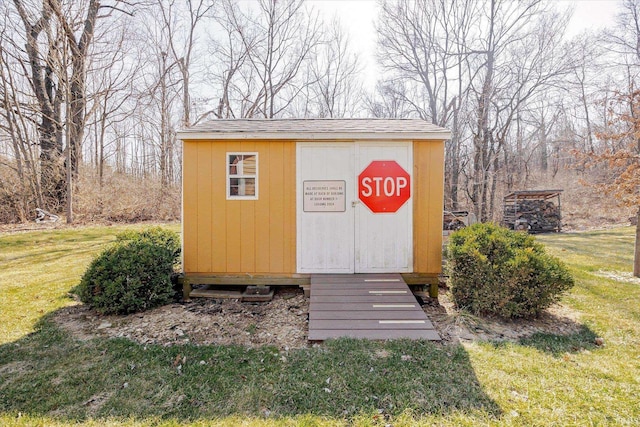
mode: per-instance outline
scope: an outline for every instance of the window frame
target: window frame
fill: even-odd
[[[226,181],[225,185],[226,187],[226,200],[258,200],[259,196],[259,192],[258,191],[259,187],[258,183],[259,179],[259,157],[258,152],[226,152],[225,159]],[[255,175],[242,173],[243,174],[230,174],[230,167],[231,165],[230,160],[230,156],[255,156]],[[235,178],[240,179],[254,179],[255,193],[254,195],[231,195],[231,179]]]

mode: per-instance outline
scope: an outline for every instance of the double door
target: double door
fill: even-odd
[[[412,146],[410,142],[383,142],[321,143],[297,143],[297,181],[296,185],[297,219],[297,272],[302,273],[327,273],[340,274],[363,273],[411,272],[413,264],[413,244],[412,229],[413,195],[396,212],[375,213],[362,202],[358,193],[358,177],[371,162],[393,160],[411,175],[413,170],[412,155]]]

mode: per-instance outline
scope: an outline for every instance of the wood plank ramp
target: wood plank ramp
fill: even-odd
[[[315,274],[310,277],[309,341],[321,341],[332,338],[347,337],[379,340],[404,338],[415,339],[440,340],[440,337],[400,274]]]

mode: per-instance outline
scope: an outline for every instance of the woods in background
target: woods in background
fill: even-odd
[[[83,218],[129,221],[179,218],[181,153],[175,130],[210,119],[250,117],[419,117],[452,130],[452,140],[447,143],[445,209],[470,209],[482,220],[499,219],[502,196],[513,189],[525,189],[565,177],[569,186],[581,179],[602,183],[611,182],[611,167],[596,164],[585,177],[587,162],[571,153],[584,153],[591,159],[619,154],[620,173],[638,162],[640,140],[632,118],[637,118],[637,98],[640,67],[640,0],[625,0],[611,4],[619,10],[616,25],[600,33],[586,32],[571,39],[564,34],[571,15],[551,1],[467,0],[381,1],[376,24],[380,73],[375,88],[364,87],[361,61],[339,16],[327,20],[301,0],[261,0],[249,3],[230,0],[192,0],[151,2],[124,0],[10,0],[0,3],[0,201],[0,222],[32,221],[37,207]]]

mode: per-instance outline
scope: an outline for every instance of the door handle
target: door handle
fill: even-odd
[[[353,201],[352,202],[352,207],[354,207],[355,208],[358,203],[359,205],[360,201],[361,200],[355,200]]]

